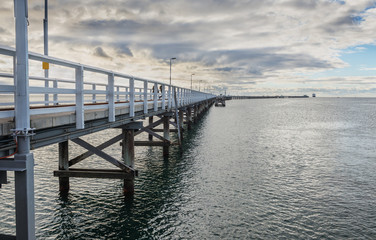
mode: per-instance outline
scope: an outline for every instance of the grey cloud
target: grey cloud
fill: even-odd
[[[120,56],[125,55],[130,57],[134,57],[133,56],[131,49],[127,46],[129,45],[122,43],[116,43],[115,45],[114,43],[116,50],[116,51]]]
[[[63,52],[68,46],[73,49],[84,49],[83,54],[94,54],[102,58],[101,62],[108,61],[121,62],[115,58],[135,56],[133,65],[142,65],[151,61],[156,64],[152,69],[159,69],[157,75],[163,75],[166,65],[166,59],[177,57],[182,75],[196,67],[195,71],[210,75],[229,84],[252,85],[253,81],[275,82],[289,77],[294,71],[319,70],[337,67],[342,64],[337,51],[360,43],[368,43],[376,38],[372,21],[364,11],[370,6],[374,6],[374,1],[355,1],[350,2],[326,0],[287,0],[283,1],[271,0],[262,1],[258,0],[194,0],[190,1],[152,0],[141,1],[137,0],[83,0],[78,2],[74,0],[58,0],[50,2],[50,42],[57,47],[50,50],[54,53],[61,53],[62,57],[69,59],[69,51]],[[39,2],[30,3],[32,23],[41,21],[34,16],[42,16],[43,4]],[[13,42],[6,39],[4,32],[8,30],[4,23],[12,22],[4,20],[2,26],[0,23],[1,42]],[[37,42],[42,28],[31,27],[32,41]],[[13,19],[12,12],[5,10],[9,13],[9,19]],[[338,80],[332,84],[340,84],[342,80]],[[0,6],[1,20],[4,15]],[[110,52],[116,54],[110,56]]]
[[[215,68],[216,71],[233,72],[232,71],[241,69],[242,68],[227,67],[223,67],[221,68]]]
[[[283,4],[288,7],[293,7],[302,10],[310,10],[315,9],[318,5],[319,2],[316,0],[303,0],[305,1],[298,0],[294,0],[292,1],[288,1]]]
[[[106,53],[105,52],[102,48],[103,47],[96,47],[94,50],[94,55],[100,57],[111,59],[113,58],[111,57]]]
[[[305,68],[330,68],[332,67],[330,63],[327,63],[306,54],[283,54],[277,53],[277,49],[272,49],[266,48],[264,49],[245,49],[224,51],[206,52],[203,58],[208,59],[206,63],[219,64],[227,64],[231,63],[233,64],[249,66],[250,65],[257,66],[259,69],[254,69],[250,68],[248,73],[261,74],[261,69],[271,69],[269,68],[278,69]],[[216,59],[221,59],[220,61]]]

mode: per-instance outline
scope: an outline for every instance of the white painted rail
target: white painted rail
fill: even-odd
[[[42,67],[42,62],[46,62],[50,64],[50,69],[63,72],[73,72],[73,78],[58,78],[38,76],[29,75],[30,109],[30,115],[48,114],[70,112],[75,112],[76,122],[76,128],[80,129],[84,128],[84,116],[86,110],[101,109],[108,108],[108,121],[111,122],[115,121],[116,108],[125,107],[129,107],[129,114],[131,117],[135,116],[135,105],[139,104],[143,104],[143,113],[147,114],[150,110],[147,103],[153,103],[152,111],[158,111],[160,107],[164,110],[169,111],[175,107],[179,108],[209,99],[214,98],[215,95],[176,86],[171,86],[162,82],[138,77],[99,68],[39,54],[29,52],[29,61],[38,62]],[[6,57],[11,64],[7,67],[1,66],[0,79],[0,118],[11,118],[15,117],[14,105],[17,100],[15,93],[14,77],[15,67],[15,49],[8,47],[0,46],[0,60],[5,59],[1,62],[6,62]],[[175,92],[177,99],[176,103],[173,101]]]

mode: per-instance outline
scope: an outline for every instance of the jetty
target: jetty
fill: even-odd
[[[167,156],[171,145],[181,145],[183,127],[186,123],[188,131],[196,120],[214,104],[216,95],[176,86],[153,80],[86,65],[28,51],[27,18],[27,3],[16,0],[15,5],[16,31],[16,48],[0,47],[0,59],[11,62],[9,68],[0,74],[0,155],[0,187],[8,183],[8,172],[14,172],[15,184],[16,236],[6,236],[0,234],[0,238],[19,239],[35,239],[34,160],[38,158],[31,150],[58,143],[58,157],[56,157],[56,170],[52,174],[58,178],[60,191],[66,193],[70,188],[69,179],[73,177],[90,178],[115,178],[124,180],[124,194],[134,194],[134,183],[139,171],[134,167],[135,157],[135,146],[158,146],[163,148],[163,155]],[[52,78],[48,76],[29,76],[29,61],[37,62],[45,69],[56,69],[60,71],[73,73],[71,78]],[[90,169],[74,168],[74,165],[86,159],[92,155],[96,155],[105,161],[113,164],[114,169]],[[111,128],[118,128],[118,134],[111,139],[96,146],[81,138],[86,135]],[[102,150],[120,141],[122,159],[116,159]],[[70,158],[68,141],[75,143],[86,150],[80,155]],[[139,141],[136,137],[142,133],[148,133],[148,141]],[[177,141],[173,142],[170,137],[170,132],[177,133]],[[145,119],[148,124],[144,126]]]
[[[276,95],[274,96],[227,96],[228,99],[232,99],[236,100],[243,99],[269,99],[286,98],[309,98],[309,96],[307,95],[299,96],[295,95],[288,96],[280,95]]]

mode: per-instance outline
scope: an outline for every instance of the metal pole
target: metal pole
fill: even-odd
[[[43,21],[44,39],[44,55],[48,56],[48,0],[45,0],[45,13]],[[45,95],[45,105],[49,105],[49,96],[47,92]],[[45,78],[48,78],[49,76],[49,72],[48,68],[46,69],[44,69],[44,74]],[[45,87],[48,88],[49,86],[49,81],[47,80],[45,80]],[[46,65],[48,65],[47,63]]]
[[[171,70],[172,60],[175,60],[177,58],[170,58],[170,86],[171,84]]]
[[[17,239],[35,239],[35,231],[34,176],[34,160],[33,155],[30,151],[30,133],[31,135],[30,122],[29,95],[28,50],[28,13],[27,0],[15,0],[14,4],[16,32],[16,68],[15,81],[16,85],[15,100],[15,127],[14,131],[18,140],[18,153],[14,156],[14,161],[21,161],[25,163],[25,171],[15,171],[15,187],[16,227],[16,235]]]
[[[48,55],[48,0],[45,0],[45,13],[44,17],[45,16],[43,21],[44,25],[44,55]],[[48,73],[48,70],[47,71]]]

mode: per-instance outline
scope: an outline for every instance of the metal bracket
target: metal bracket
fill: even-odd
[[[11,129],[12,135],[12,136],[17,137],[23,137],[34,136],[35,134],[35,128],[25,128],[23,129]]]

